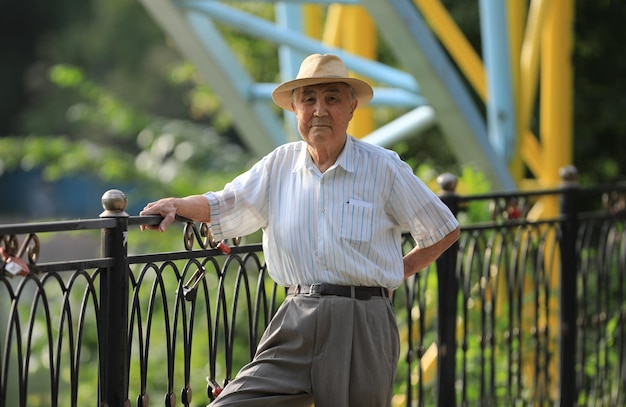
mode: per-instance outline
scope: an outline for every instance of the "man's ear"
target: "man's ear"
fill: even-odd
[[[352,109],[350,115],[350,120],[352,119],[355,111],[358,105],[358,100],[354,99],[352,105]]]

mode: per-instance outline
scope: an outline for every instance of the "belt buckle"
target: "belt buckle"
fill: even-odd
[[[304,296],[313,297],[321,297],[322,293],[322,284],[320,283],[314,283],[309,286],[309,292]]]

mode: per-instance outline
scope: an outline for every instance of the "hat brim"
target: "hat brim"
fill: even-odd
[[[279,85],[272,93],[272,100],[280,107],[289,111],[293,111],[292,104],[292,94],[294,89],[306,86],[331,83],[343,83],[347,84],[353,88],[355,92],[355,96],[358,102],[358,106],[366,105],[373,97],[373,89],[369,84],[357,78],[343,77],[315,77],[313,78],[305,78],[292,80]]]

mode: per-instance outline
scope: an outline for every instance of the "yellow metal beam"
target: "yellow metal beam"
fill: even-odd
[[[328,8],[325,26],[322,37],[322,42],[333,47],[342,48],[348,52],[374,60],[376,59],[376,28],[372,19],[363,7],[337,4],[331,4]],[[363,107],[356,110],[348,128],[348,133],[356,137],[361,138],[373,132],[375,127],[373,109],[369,107]],[[367,78],[360,77],[367,82]]]
[[[341,46],[341,33],[342,21],[344,18],[344,13],[345,9],[343,5],[339,4],[332,4],[327,8],[326,24],[325,22],[322,38],[322,42],[330,46],[337,47]]]
[[[536,102],[538,85],[539,63],[539,58],[541,46],[541,33],[545,12],[548,2],[540,0],[531,0],[524,37],[521,49],[520,62],[520,89],[518,122],[520,126],[519,140],[521,145],[520,154],[527,166],[536,178],[541,179],[543,155],[542,148],[540,143],[530,129],[531,119]]]
[[[306,34],[310,37],[320,39],[322,38],[322,33],[323,10],[320,5],[310,4],[306,4],[303,6],[304,24],[304,30]]]
[[[525,164],[542,186],[551,186],[558,181],[558,168],[571,162],[572,147],[571,132],[571,67],[567,67],[571,50],[571,28],[573,0],[508,0],[509,33],[512,73],[517,119],[516,153],[510,167],[518,185],[522,184]],[[486,72],[480,58],[439,0],[413,0],[415,4],[429,23],[435,33],[475,91],[487,103]],[[327,9],[325,27],[321,35],[324,43],[370,59],[376,59],[376,36],[373,21],[361,6],[331,4]],[[374,123],[371,108],[358,109],[349,129],[351,134],[361,137],[373,131]],[[540,137],[536,137],[531,130],[531,119],[536,109],[538,96],[541,110]],[[320,19],[319,9],[315,9],[315,19]],[[541,80],[541,94],[538,94],[540,76]]]
[[[542,174],[542,148],[539,142],[533,133],[525,127],[522,131],[520,154],[526,164],[532,173],[538,175]]]
[[[481,99],[485,102],[487,96],[485,70],[482,61],[465,36],[451,17],[439,0],[414,0],[414,3],[422,13],[424,17],[430,24],[434,32],[451,56]]]
[[[540,131],[543,149],[541,180],[546,187],[557,187],[559,180],[559,168],[572,163],[572,125],[573,117],[572,110],[573,102],[572,85],[573,79],[572,56],[573,36],[572,29],[574,10],[574,0],[554,0],[547,6],[541,38],[541,85],[540,104],[541,114]],[[558,330],[554,329],[559,323],[559,304],[555,297],[548,303],[550,319],[547,323],[550,328],[550,351],[553,355],[548,371],[553,383],[557,383],[558,377],[559,356],[557,351],[558,341]],[[543,200],[546,217],[559,214],[559,199],[555,196]],[[555,291],[560,285],[560,277],[555,263],[551,269],[546,263],[546,269],[551,271],[550,285]],[[549,389],[553,398],[558,394],[558,388],[555,384]],[[552,248],[559,255],[558,246],[554,237]]]
[[[544,26],[542,34],[541,75],[541,120],[540,127],[543,150],[543,168],[544,172],[541,176],[548,186],[556,186],[559,182],[559,168],[572,163],[572,112],[573,98],[572,87],[573,79],[572,56],[573,33],[572,32],[574,0],[549,1],[549,6],[546,12]]]
[[[539,54],[541,42],[541,30],[545,12],[548,2],[540,0],[532,0],[530,6],[521,52],[520,65],[520,112],[519,121],[525,129],[529,128],[537,91],[539,59]]]
[[[343,45],[346,50],[357,55],[374,60],[376,59],[376,29],[372,19],[364,8],[360,6],[344,6],[346,10],[342,40]],[[356,110],[348,128],[348,132],[356,137],[361,138],[369,134],[374,131],[373,109],[370,107],[363,107]],[[360,77],[360,79],[367,81],[367,78]],[[356,78],[360,75],[354,75]]]
[[[524,177],[524,163],[521,154],[522,138],[518,136],[524,133],[526,126],[519,120],[521,111],[520,94],[520,70],[521,50],[523,42],[523,36],[528,6],[525,1],[515,0],[509,0],[507,4],[507,15],[509,31],[510,62],[512,83],[512,88],[516,120],[515,139],[514,149],[511,160],[509,164],[509,169],[518,186]]]

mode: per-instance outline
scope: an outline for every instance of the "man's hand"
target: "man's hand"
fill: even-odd
[[[158,225],[141,225],[140,228],[143,232],[146,229],[153,230],[157,230],[163,233],[167,228],[175,219],[177,212],[177,203],[176,205],[177,198],[164,198],[154,202],[148,203],[140,213],[140,216],[149,215],[159,215],[163,217],[162,222]]]
[[[140,213],[141,216],[146,215],[159,215],[163,217],[162,222],[158,225],[141,225],[141,230],[149,229],[164,232],[171,223],[175,220],[177,215],[181,217],[200,222],[210,222],[210,208],[206,197],[202,195],[194,195],[183,198],[164,198],[154,202],[148,203]]]
[[[415,247],[407,254],[403,257],[404,267],[404,277],[405,279],[425,268],[439,257],[447,249],[458,240],[460,233],[460,227],[457,227],[456,229],[449,233],[441,240],[430,246],[422,248]]]

